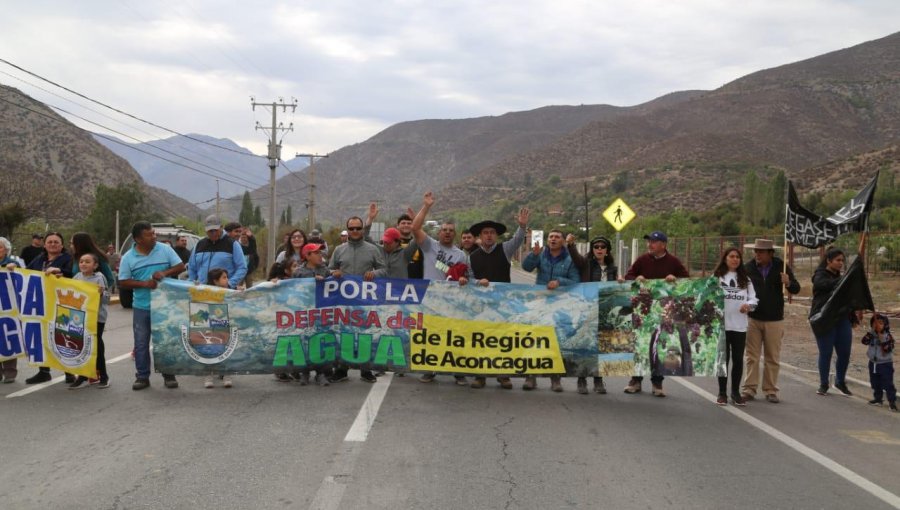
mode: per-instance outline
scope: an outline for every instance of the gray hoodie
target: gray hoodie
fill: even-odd
[[[384,258],[382,249],[361,239],[357,241],[353,240],[349,240],[335,248],[329,264],[329,269],[334,270],[340,270],[343,274],[362,275],[369,271],[376,271],[385,268]]]

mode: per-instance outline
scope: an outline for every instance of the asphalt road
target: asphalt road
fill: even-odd
[[[150,390],[132,392],[130,312],[112,307],[106,335],[108,358],[125,357],[110,365],[112,388],[69,390],[62,384],[50,384],[30,393],[22,381],[35,371],[25,366],[15,384],[0,384],[0,430],[3,434],[0,505],[3,509],[116,508],[487,508],[491,509],[600,508],[900,508],[900,415],[866,405],[864,398],[816,397],[813,385],[787,372],[782,378],[782,404],[755,401],[745,408],[719,407],[710,402],[717,384],[710,378],[666,380],[667,398],[623,394],[623,378],[608,379],[609,395],[575,394],[574,379],[564,379],[565,393],[550,393],[547,379],[540,379],[538,391],[502,390],[492,381],[482,390],[455,386],[451,377],[439,376],[436,383],[422,384],[414,377],[383,376],[375,386],[356,380],[325,387],[278,383],[271,376],[238,376],[234,388],[203,389],[202,377],[180,377],[180,389],[164,389],[160,375],[153,376]]]

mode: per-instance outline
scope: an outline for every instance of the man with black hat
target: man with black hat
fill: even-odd
[[[757,307],[748,314],[749,320],[746,340],[745,361],[746,368],[740,396],[746,401],[754,400],[760,380],[760,355],[764,353],[764,367],[762,371],[762,389],[769,403],[779,403],[777,382],[780,368],[780,353],[783,336],[784,298],[784,289],[793,294],[797,294],[801,288],[790,267],[782,260],[774,256],[775,248],[772,240],[764,239],[757,239],[752,247],[754,251],[754,259],[745,263],[745,268],[754,288],[758,301]]]
[[[679,259],[667,251],[667,237],[662,231],[655,231],[643,237],[647,242],[647,252],[636,259],[628,271],[620,281],[627,280],[635,280],[640,282],[646,279],[664,279],[668,282],[673,282],[678,278],[684,278],[689,277],[689,273]],[[664,376],[657,374],[651,374],[652,394],[657,397],[666,397],[662,387]],[[633,376],[624,391],[630,394],[640,393],[643,376]]]
[[[24,260],[25,266],[29,265],[33,259],[40,255],[43,251],[43,235],[36,233],[32,235],[31,245],[24,247],[20,254],[20,258]]]
[[[478,285],[488,286],[490,282],[511,282],[510,272],[511,266],[510,260],[525,240],[527,225],[531,213],[528,208],[522,207],[519,212],[517,219],[518,227],[512,239],[506,241],[501,244],[502,249],[498,249],[497,239],[507,231],[506,225],[490,220],[482,221],[471,226],[469,230],[473,236],[479,238],[481,244],[469,255],[473,273]],[[498,381],[503,389],[512,389],[512,384],[509,377],[499,377]],[[470,387],[477,388],[483,388],[486,383],[486,377],[476,377]]]

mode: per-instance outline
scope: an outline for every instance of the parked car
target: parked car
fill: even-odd
[[[152,226],[157,236],[157,242],[169,242],[173,247],[178,237],[183,236],[187,237],[187,249],[193,251],[194,247],[201,238],[200,236],[180,225],[176,225],[171,223],[153,223]],[[119,294],[121,304],[123,308],[132,308],[133,296],[132,289],[120,289]],[[134,243],[132,236],[130,234],[122,244],[119,251],[120,256],[123,256],[127,251],[131,249]]]

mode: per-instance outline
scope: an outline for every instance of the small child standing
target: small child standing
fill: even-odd
[[[228,274],[226,270],[221,268],[216,268],[209,271],[207,280],[207,284],[228,289],[229,285]],[[220,374],[219,379],[221,379],[225,388],[231,388],[233,384],[230,376]],[[210,389],[214,387],[214,374],[210,374],[205,378],[204,385],[205,388]]]
[[[302,247],[301,252],[302,263],[294,270],[293,277],[298,278],[314,278],[317,280],[323,280],[332,274],[325,265],[323,252],[324,248],[323,244],[309,243]],[[316,375],[314,380],[317,385],[328,386],[332,371],[330,366],[316,367]],[[299,374],[299,381],[300,385],[307,385],[310,381],[310,368],[303,368]]]
[[[79,274],[74,275],[73,279],[93,283],[97,285],[101,296],[101,300],[98,312],[97,337],[97,353],[96,368],[99,378],[98,388],[108,388],[110,384],[105,359],[105,347],[102,337],[108,315],[109,292],[106,277],[99,271],[100,265],[100,258],[93,253],[86,253],[78,259]],[[72,390],[86,387],[89,379],[83,376],[79,376],[67,387]]]
[[[870,320],[870,329],[862,339],[862,343],[868,346],[867,355],[870,380],[874,398],[868,402],[872,405],[883,406],[883,394],[886,393],[890,409],[894,412],[898,411],[896,398],[897,392],[893,381],[894,373],[893,361],[894,339],[891,335],[888,318],[876,312]]]

